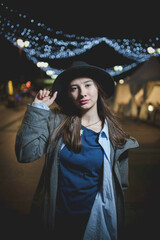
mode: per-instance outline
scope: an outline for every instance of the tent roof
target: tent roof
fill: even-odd
[[[155,85],[152,90],[149,96],[146,100],[147,103],[151,103],[155,105],[160,104],[160,85]]]
[[[133,74],[128,77],[128,79],[126,78],[127,81],[131,83],[131,82],[134,83],[141,84],[150,81],[159,81],[160,79],[160,58],[158,57],[151,57],[151,58],[142,64],[140,66]]]

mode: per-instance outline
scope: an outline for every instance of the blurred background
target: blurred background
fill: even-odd
[[[0,112],[0,191],[0,207],[1,229],[8,239],[11,234],[19,239],[27,233],[28,219],[30,206],[44,163],[44,156],[40,159],[31,164],[21,164],[17,162],[14,149],[15,137],[24,115],[27,105],[32,102],[37,92],[44,87],[50,88],[59,73],[70,66],[73,60],[81,60],[104,69],[113,76],[116,87],[114,96],[109,99],[108,103],[119,119],[124,129],[138,140],[140,147],[129,152],[129,179],[130,185],[125,194],[126,220],[124,240],[141,239],[157,239],[159,210],[160,156],[160,43],[159,20],[159,9],[155,1],[142,4],[131,2],[126,3],[102,1],[95,2],[91,1],[67,2],[59,1],[0,1]]]

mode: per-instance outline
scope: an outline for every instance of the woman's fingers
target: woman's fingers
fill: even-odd
[[[50,106],[55,100],[57,96],[58,91],[57,93],[57,91],[53,93],[52,92],[51,90],[47,90],[45,87],[42,91],[42,88],[38,93],[35,99],[34,98],[34,102],[38,103],[41,102],[47,105],[48,106]]]
[[[40,99],[44,99],[42,98],[46,97],[50,95],[50,90],[44,89],[42,90],[40,90],[38,94],[38,98]]]
[[[51,98],[53,102],[54,102],[57,96],[58,92],[57,91],[55,92],[54,93]]]
[[[37,97],[40,101],[42,98],[42,90],[40,90],[37,95]]]
[[[55,100],[57,96],[58,91],[57,93],[57,91],[53,93],[52,92],[51,90],[43,89],[44,90],[40,90],[37,95],[34,101],[35,102],[41,102],[47,105],[48,106],[50,106]]]

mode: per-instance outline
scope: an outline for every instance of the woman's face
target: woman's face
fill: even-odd
[[[73,80],[71,82],[69,86],[69,96],[73,102],[75,106],[83,112],[84,111],[86,111],[92,108],[98,109],[97,108],[98,92],[98,88],[94,81],[90,78],[86,77],[81,77]]]

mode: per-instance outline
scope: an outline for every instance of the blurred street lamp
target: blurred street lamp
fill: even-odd
[[[52,76],[55,72],[52,70],[47,70],[46,73],[48,76]]]
[[[9,95],[13,95],[13,84],[11,80],[9,80],[8,83],[8,93]]]
[[[160,53],[160,48],[157,48],[156,50],[159,55]]]
[[[124,84],[124,80],[122,79],[120,79],[119,82],[120,84]]]
[[[154,108],[155,107],[151,104],[148,105],[148,110],[149,112],[153,112]]]
[[[48,67],[48,63],[46,62],[40,61],[42,62],[37,62],[37,67],[42,68],[47,68]]]
[[[22,49],[24,46],[24,44],[22,39],[17,39],[17,41],[16,41],[19,48],[19,57],[21,57],[22,53]]]
[[[27,47],[31,44],[30,43],[28,40],[24,41],[21,39],[17,39],[17,41],[16,41],[19,48],[19,53],[20,57],[22,53],[22,49],[23,47]]]
[[[17,45],[21,48],[25,47],[24,46],[24,43],[22,39],[17,39]]]
[[[27,39],[24,43],[24,47],[28,48],[27,47],[31,44],[30,43]]]
[[[151,47],[148,47],[147,50],[149,54],[151,54],[155,53],[155,49]]]
[[[113,71],[122,71],[123,69],[124,68],[120,65],[116,65],[116,67],[115,65],[113,69],[115,70]]]

